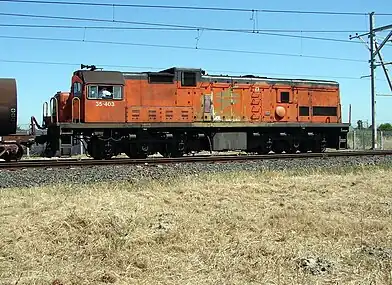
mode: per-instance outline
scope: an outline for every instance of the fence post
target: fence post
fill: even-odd
[[[384,144],[383,131],[380,131],[380,146],[381,150],[384,150]]]
[[[366,148],[365,133],[366,132],[362,132],[362,147],[364,151]]]
[[[356,146],[356,130],[354,130],[353,133],[353,150],[355,150]]]

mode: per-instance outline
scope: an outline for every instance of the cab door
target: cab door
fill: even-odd
[[[124,123],[126,116],[125,112],[126,108],[125,93],[125,85],[113,85],[89,84],[86,88],[85,118],[85,123]]]
[[[68,111],[67,116],[71,116],[71,121],[72,123],[77,122],[77,123],[82,122],[84,122],[84,114],[83,101],[82,82],[79,78],[75,78],[72,85],[71,94],[69,98],[71,106],[70,111],[71,114],[69,114],[69,109],[66,110]]]

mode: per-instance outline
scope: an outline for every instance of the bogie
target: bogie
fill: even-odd
[[[293,129],[289,132],[284,132],[281,130],[274,131],[268,128],[247,130],[229,129],[221,130],[201,129],[188,131],[181,129],[169,129],[162,131],[158,129],[145,129],[141,132],[130,131],[126,130],[109,130],[102,132],[92,129],[80,130],[70,136],[79,137],[81,133],[87,145],[87,151],[88,155],[97,160],[110,159],[122,153],[133,159],[145,158],[150,155],[158,153],[167,158],[180,157],[186,154],[195,153],[202,151],[240,151],[250,153],[267,154],[272,152],[276,154],[289,153],[293,154],[298,153],[304,153],[310,151],[319,153],[324,151],[328,148],[336,148],[338,145],[339,136],[321,130],[311,130]],[[53,138],[47,142],[47,153],[52,157],[54,153],[58,153],[61,143],[58,136]],[[53,134],[61,134],[62,130],[58,131],[52,131]]]

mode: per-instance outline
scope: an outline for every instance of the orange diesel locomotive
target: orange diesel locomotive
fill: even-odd
[[[87,146],[88,153],[95,159],[108,159],[120,153],[124,153],[133,158],[142,157],[158,152],[167,157],[180,156],[186,153],[206,150],[211,151],[238,150],[261,153],[304,152],[310,151],[321,152],[328,148],[340,149],[347,148],[347,135],[349,124],[342,123],[339,87],[338,82],[300,79],[280,79],[261,77],[251,75],[237,76],[207,75],[202,69],[180,68],[172,68],[158,72],[125,72],[97,70],[95,66],[83,66],[73,73],[70,92],[58,92],[45,107],[51,106],[44,116],[44,127],[48,134],[37,137],[36,141],[46,144],[46,156],[62,154],[62,145],[76,139],[83,139]]]

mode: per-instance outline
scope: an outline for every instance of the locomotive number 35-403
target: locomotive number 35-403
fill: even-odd
[[[115,102],[111,101],[96,101],[95,104],[96,102],[96,107],[113,107],[115,106]]]

